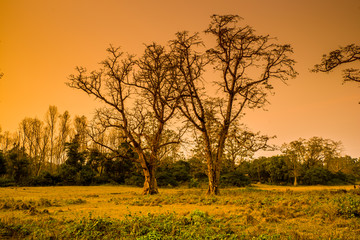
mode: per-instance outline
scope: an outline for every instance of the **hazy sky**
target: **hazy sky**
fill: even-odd
[[[288,85],[275,84],[275,95],[270,98],[271,105],[267,106],[267,110],[248,111],[243,120],[251,130],[278,136],[272,143],[279,144],[297,139],[317,136],[343,142],[345,154],[360,158],[360,87],[351,83],[342,85],[341,68],[329,74],[308,72],[313,65],[319,62],[323,54],[342,46],[353,43],[360,44],[360,0],[354,0],[228,0],[180,0],[176,1],[164,0],[141,1],[129,0],[0,0],[0,71],[6,75],[0,81],[0,125],[3,131],[15,131],[20,121],[26,117],[36,117],[43,119],[49,105],[56,105],[61,112],[68,110],[72,116],[85,115],[90,119],[95,108],[94,103],[87,95],[66,86],[67,76],[74,72],[74,67],[78,65],[85,66],[91,70],[106,56],[105,49],[111,44],[122,47],[124,51],[137,54],[142,54],[144,43],[156,42],[162,44],[173,38],[175,32],[185,30],[201,32],[207,28],[212,14],[237,14],[244,18],[244,23],[251,26],[260,34],[268,34],[277,38],[280,43],[288,43],[294,46],[296,65],[299,76],[295,79],[288,81]]]

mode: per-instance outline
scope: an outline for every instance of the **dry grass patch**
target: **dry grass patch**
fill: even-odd
[[[138,229],[132,229],[129,234],[134,234],[134,239],[152,234],[159,237],[171,233],[174,238],[190,239],[195,236],[209,236],[210,232],[222,239],[289,239],[356,239],[360,228],[360,195],[349,186],[341,187],[287,188],[261,185],[251,188],[223,189],[220,196],[207,196],[204,189],[161,189],[160,195],[145,196],[141,195],[142,189],[129,187],[117,186],[13,188],[2,188],[0,198],[0,215],[3,234],[13,235],[14,229],[23,229],[22,237],[45,239],[53,236],[50,230],[55,229],[57,236],[71,237],[74,231],[85,239],[91,228],[93,221],[97,221],[104,225],[95,232],[103,238],[112,227],[130,226],[146,222],[146,229],[139,225]],[[203,227],[198,233],[193,229],[197,223]],[[180,235],[179,230],[188,231],[188,235]],[[169,224],[169,230],[158,227]],[[170,229],[174,223],[177,227]],[[61,229],[67,229],[64,234]],[[44,232],[45,236],[39,233]]]

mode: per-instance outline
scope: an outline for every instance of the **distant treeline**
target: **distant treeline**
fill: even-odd
[[[16,185],[31,186],[80,185],[119,184],[142,186],[144,182],[143,172],[140,165],[137,161],[138,156],[120,134],[115,132],[110,136],[103,136],[102,142],[112,143],[114,149],[110,150],[91,140],[87,132],[87,121],[85,117],[75,117],[74,121],[70,121],[70,116],[67,112],[58,115],[56,107],[51,106],[46,116],[47,121],[43,122],[37,119],[25,118],[20,125],[20,131],[16,134],[0,133],[0,186],[12,186]],[[300,139],[281,146],[283,154],[270,157],[253,158],[254,151],[243,151],[236,156],[230,152],[226,152],[222,166],[220,183],[222,187],[233,186],[239,187],[259,182],[264,183],[282,185],[314,185],[318,184],[327,185],[354,184],[356,180],[360,178],[360,163],[358,159],[347,156],[340,156],[340,143],[317,137],[308,140]],[[207,184],[207,166],[200,148],[195,145],[190,156],[185,158],[180,152],[178,147],[167,148],[156,170],[156,177],[158,186],[167,187],[175,187],[181,185],[192,187],[199,187]],[[253,143],[261,140],[253,138]],[[237,150],[242,149],[239,145]]]

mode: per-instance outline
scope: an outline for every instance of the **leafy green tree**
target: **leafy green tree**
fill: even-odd
[[[6,160],[4,155],[2,151],[0,151],[0,176],[6,174]]]
[[[95,178],[96,174],[92,168],[88,165],[86,165],[82,167],[78,174],[77,184],[87,186],[94,182],[94,176]]]
[[[270,175],[267,169],[267,163],[268,159],[265,157],[262,157],[252,160],[249,168],[249,172],[250,178],[254,181],[256,181],[262,183],[268,182],[270,178]]]
[[[287,183],[290,181],[289,172],[291,171],[289,171],[287,163],[289,160],[287,156],[283,156],[279,155],[281,156],[273,156],[269,158],[267,162],[266,169],[269,174],[270,179],[270,183],[275,184]]]
[[[80,171],[82,167],[85,163],[86,158],[85,153],[80,151],[80,144],[79,135],[75,135],[71,142],[66,144],[66,148],[67,158],[65,162],[66,165],[74,167],[77,171]]]
[[[17,146],[16,146],[8,152],[6,157],[7,159],[7,172],[10,178],[14,179],[17,184],[26,184],[31,172],[30,171],[30,163],[28,155],[25,153],[24,149],[22,149]]]
[[[296,187],[298,178],[301,174],[302,170],[306,171],[313,168],[318,167],[323,167],[327,166],[330,161],[335,158],[340,156],[341,150],[341,142],[336,142],[332,140],[328,139],[324,139],[319,137],[314,137],[307,140],[303,139],[299,139],[291,142],[287,144],[283,144],[282,148],[282,152],[287,156],[289,160],[288,164],[294,178],[294,184]]]
[[[244,187],[250,185],[251,182],[249,177],[248,177],[243,173],[237,170],[235,170],[221,175],[221,185],[223,186],[227,186]]]
[[[314,168],[307,169],[304,173],[302,177],[302,180],[303,184],[308,185],[317,185],[319,184],[324,185],[328,184],[332,177],[331,172],[327,170],[322,167],[312,167]]]

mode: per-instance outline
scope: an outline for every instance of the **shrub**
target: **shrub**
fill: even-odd
[[[31,186],[51,186],[55,185],[59,182],[59,178],[58,177],[53,175],[46,171],[44,171],[40,173],[39,176],[32,177],[29,182]]]
[[[188,185],[189,188],[196,188],[200,187],[200,183],[198,179],[194,178],[191,178]]]
[[[12,179],[7,178],[3,177],[1,177],[0,180],[0,187],[2,187],[15,186],[15,181]]]
[[[125,183],[126,185],[142,187],[144,183],[144,176],[136,174],[137,175],[133,174],[135,175],[132,175],[128,178],[125,179]]]
[[[250,185],[251,182],[249,178],[242,173],[235,171],[234,172],[230,172],[222,175],[221,177],[220,184],[223,186],[229,186],[244,187],[248,185]]]
[[[89,166],[83,166],[78,175],[77,184],[86,186],[90,185],[93,181],[96,174],[93,169]]]
[[[59,175],[61,182],[62,185],[74,185],[76,184],[77,172],[77,171],[76,167],[65,164],[62,164],[59,169]]]
[[[320,184],[325,185],[330,181],[332,176],[331,172],[321,167],[315,167],[307,170],[304,174],[302,178],[302,183],[306,185],[316,185]]]
[[[164,170],[162,171],[158,171],[157,174],[157,182],[158,186],[171,186],[173,187],[178,186],[178,183],[175,178],[173,174],[168,170]]]

